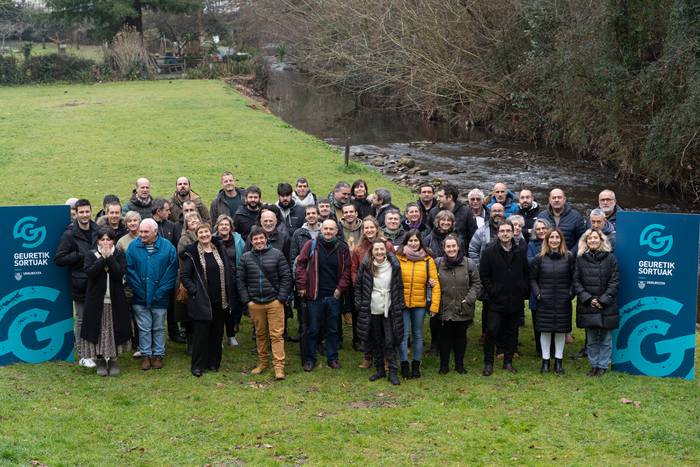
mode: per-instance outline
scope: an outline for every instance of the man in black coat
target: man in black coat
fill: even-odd
[[[484,365],[483,376],[490,376],[493,372],[495,348],[497,342],[504,346],[504,361],[503,368],[512,373],[517,373],[512,364],[513,355],[516,347],[518,319],[523,310],[524,300],[528,294],[528,267],[526,253],[513,238],[513,223],[506,219],[498,228],[498,241],[487,248],[482,255],[480,266],[480,274],[485,298],[488,302],[489,312],[487,318],[487,332],[484,344]]]
[[[75,204],[76,218],[72,226],[64,231],[55,254],[54,261],[56,265],[70,267],[71,271],[71,285],[72,295],[75,312],[75,331],[76,341],[80,337],[82,324],[87,283],[87,275],[84,270],[84,261],[89,251],[94,248],[97,238],[97,224],[91,220],[92,213],[90,201],[86,199],[79,199]],[[79,364],[92,369],[96,363],[90,358],[80,358]]]
[[[440,187],[437,192],[438,206],[434,207],[430,212],[430,226],[433,227],[433,221],[440,210],[447,210],[453,213],[455,217],[454,231],[462,240],[464,245],[469,245],[472,238],[478,227],[474,216],[470,208],[461,202],[458,198],[459,193],[456,187],[452,185],[446,184]]]
[[[234,223],[234,230],[238,233],[246,240],[253,226],[257,225],[260,216],[261,200],[261,190],[256,186],[249,186],[246,191],[245,200],[245,204],[240,207],[233,217]]]
[[[547,220],[552,226],[560,229],[564,235],[567,247],[575,256],[578,248],[578,241],[581,236],[587,229],[585,218],[568,202],[563,190],[556,188],[549,193],[549,204],[547,209],[540,212],[538,218]]]
[[[233,217],[244,201],[245,194],[245,190],[236,186],[235,176],[230,172],[226,171],[221,174],[221,188],[216,197],[212,202],[210,206],[210,211],[212,222],[215,225],[220,215],[227,215]]]
[[[284,368],[285,364],[284,333],[284,303],[289,297],[292,287],[292,278],[288,261],[281,252],[269,245],[266,231],[262,227],[256,226],[251,230],[250,237],[253,249],[243,254],[237,271],[237,281],[241,302],[247,305],[256,330],[256,341],[259,363],[250,373],[256,375],[261,373],[270,366],[268,347],[270,341],[272,350],[275,378],[280,380],[285,378]]]
[[[276,204],[280,211],[289,236],[292,237],[295,231],[303,225],[305,220],[305,209],[303,206],[296,203],[293,198],[293,191],[291,185],[287,183],[279,183],[277,189],[278,197],[278,201]]]
[[[525,225],[523,229],[523,236],[528,243],[532,234],[532,229],[537,218],[541,210],[541,208],[534,198],[532,191],[528,189],[522,189],[519,194],[519,214],[525,219]]]

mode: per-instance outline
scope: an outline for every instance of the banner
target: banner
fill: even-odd
[[[0,366],[18,362],[37,363],[52,360],[64,360],[73,361],[74,336],[73,331],[73,309],[70,288],[70,270],[66,267],[59,267],[54,264],[54,255],[62,234],[70,221],[70,206],[38,206],[0,207],[0,216],[3,220],[0,230]]]
[[[618,213],[616,254],[620,270],[620,283],[618,295],[618,302],[620,313],[620,327],[613,332],[613,345],[612,364],[613,370],[656,377],[677,377],[693,380],[694,374],[695,327],[697,299],[698,251],[700,216],[692,215],[623,211]]]

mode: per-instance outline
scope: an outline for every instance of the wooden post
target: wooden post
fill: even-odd
[[[350,152],[350,137],[347,137],[346,139],[345,150],[345,159],[344,157],[346,167],[349,166]]]

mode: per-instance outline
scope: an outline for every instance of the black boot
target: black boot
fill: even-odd
[[[410,379],[411,377],[410,369],[408,361],[401,361],[401,374],[404,379]]]
[[[554,372],[559,375],[563,374],[565,373],[563,367],[563,361],[564,360],[555,358],[555,367]]]
[[[400,385],[400,382],[397,373],[396,369],[390,369],[389,372],[388,378],[391,384],[394,385]]]
[[[421,362],[419,361],[413,360],[412,362],[411,373],[411,377],[414,378],[420,378],[421,376],[420,370]]]
[[[376,373],[372,375],[369,377],[369,381],[373,382],[386,376],[386,372],[384,366],[384,362],[382,361],[376,365]]]
[[[541,374],[548,373],[550,370],[550,360],[548,359],[542,359],[542,363],[540,371]]]

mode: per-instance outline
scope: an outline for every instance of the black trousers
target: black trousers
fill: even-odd
[[[397,356],[398,346],[393,337],[392,328],[390,319],[380,315],[371,315],[370,329],[370,333],[372,344],[372,350],[376,369],[380,372],[384,372],[384,363],[386,359],[390,371],[397,371]]]
[[[435,316],[431,316],[429,319],[429,325],[431,337],[430,349],[439,349],[440,345],[442,325],[442,321],[439,317]]]
[[[191,369],[217,369],[221,366],[222,352],[222,342],[224,331],[225,313],[220,304],[212,306],[213,318],[211,321],[192,321],[192,350]]]
[[[464,368],[464,359],[467,343],[467,332],[469,321],[442,321],[440,348],[440,367],[445,369],[449,368],[450,355],[454,351],[455,368],[458,369]]]
[[[517,330],[519,317],[518,313],[503,313],[489,310],[487,317],[487,331],[484,346],[484,363],[493,365],[494,361],[496,342],[503,346],[504,359],[504,363],[512,363],[513,355],[516,346],[517,336]]]
[[[179,334],[179,329],[174,310],[176,289],[173,289],[169,295],[169,299],[166,316],[167,320],[167,330],[169,338],[172,340]]]

